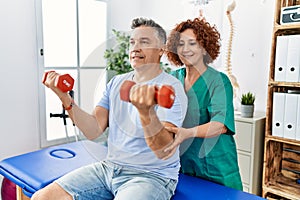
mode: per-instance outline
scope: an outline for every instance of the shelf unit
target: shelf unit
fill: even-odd
[[[284,200],[293,199],[300,199],[300,184],[296,184],[296,180],[300,178],[300,141],[278,137],[272,135],[273,93],[276,92],[286,92],[289,90],[300,90],[300,82],[278,82],[274,80],[275,70],[276,37],[280,35],[289,35],[300,34],[300,24],[286,25],[280,25],[281,8],[291,6],[300,5],[300,0],[276,0],[273,31],[272,38],[272,43],[270,63],[270,68],[268,90],[268,98],[266,114],[265,142],[264,149],[263,179],[262,184],[262,197],[269,199],[280,199]]]

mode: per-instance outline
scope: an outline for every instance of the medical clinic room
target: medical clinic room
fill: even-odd
[[[153,0],[149,1],[135,0],[0,0],[0,64],[1,68],[0,89],[0,176],[1,200],[253,200],[300,200],[300,0]]]

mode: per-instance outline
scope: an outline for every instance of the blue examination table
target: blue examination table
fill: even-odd
[[[63,175],[79,167],[104,159],[107,151],[105,146],[91,141],[85,140],[46,148],[36,151],[5,159],[0,162],[0,174],[12,181],[18,186],[27,197],[31,197],[33,193],[47,185]],[[264,198],[233,189],[209,181],[181,174],[179,176],[179,181],[175,195],[171,200],[197,200],[201,199],[208,200],[259,200]]]

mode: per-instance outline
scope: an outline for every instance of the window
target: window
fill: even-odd
[[[106,47],[107,33],[107,1],[103,0],[36,0],[36,6],[37,32],[39,56],[38,65],[39,76],[41,81],[44,72],[54,70],[61,74],[69,73],[75,79],[74,92],[74,98],[76,102],[82,108],[88,112],[92,111],[95,104],[98,101],[101,94],[99,87],[104,86],[105,82],[105,60],[103,57]],[[70,119],[67,117],[64,125],[63,110],[60,101],[54,93],[39,83],[40,99],[40,119],[41,141],[42,147],[61,143],[77,139],[76,134],[80,131],[74,127]]]

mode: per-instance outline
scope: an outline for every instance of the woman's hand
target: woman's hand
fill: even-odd
[[[162,159],[167,159],[172,156],[175,152],[177,148],[181,143],[187,139],[195,136],[196,134],[197,129],[195,128],[185,129],[187,128],[170,127],[166,127],[164,128],[175,135],[173,143],[167,147],[164,151],[164,152],[168,152],[167,156]]]

